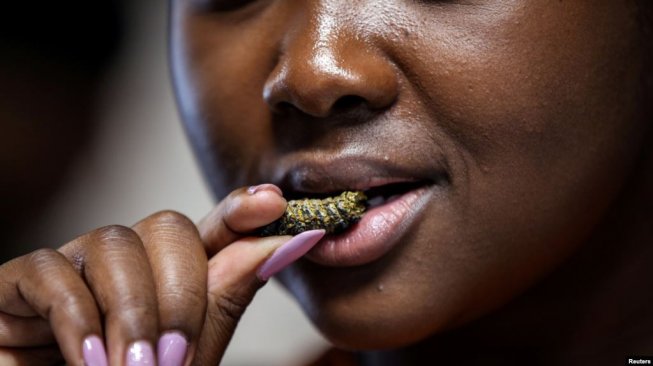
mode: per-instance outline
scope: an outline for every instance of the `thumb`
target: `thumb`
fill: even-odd
[[[229,245],[218,253],[209,261],[208,270],[208,300],[205,321],[193,363],[195,365],[215,365],[219,363],[242,315],[256,293],[269,278],[308,252],[325,234],[324,230],[312,230],[300,234],[292,238],[285,236],[258,238],[250,237],[241,239]]]

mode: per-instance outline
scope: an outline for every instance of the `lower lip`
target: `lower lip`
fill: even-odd
[[[418,219],[426,206],[431,190],[427,187],[422,187],[406,193],[391,201],[367,211],[359,222],[341,234],[326,236],[304,257],[313,262],[322,265],[336,267],[356,266],[366,264],[377,260],[399,244],[408,231]]]

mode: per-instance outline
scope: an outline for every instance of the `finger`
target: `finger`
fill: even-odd
[[[229,244],[246,234],[250,233],[256,229],[272,222],[282,216],[287,204],[279,188],[271,184],[263,184],[263,185],[235,190],[219,203],[198,225],[199,231],[207,252],[210,257]]]
[[[276,249],[288,241],[289,237],[269,237],[259,239],[247,238],[234,242],[216,255],[209,261],[208,278],[208,304],[205,321],[196,356],[193,361],[193,365],[213,365],[218,364],[242,314],[251,301],[255,293],[264,283],[256,278],[255,271],[260,263]]]
[[[63,357],[56,346],[49,346],[51,347],[29,348],[10,348],[0,347],[0,365],[7,366],[47,366],[60,365],[63,361]]]
[[[23,275],[25,269],[20,266],[24,264],[24,260],[19,257],[8,262],[0,266],[0,311],[12,315],[22,317],[33,317],[38,315],[30,305],[26,303],[20,293],[16,284]]]
[[[120,226],[110,226],[93,231],[79,238],[60,249],[73,263],[80,263],[80,268],[105,318],[107,351],[111,365],[122,365],[126,358],[141,357],[154,362],[153,348],[158,336],[158,312],[154,279],[148,258],[140,238],[132,229]]]
[[[16,280],[15,284],[19,294],[24,300],[38,315],[47,320],[64,356],[69,363],[80,364],[83,358],[81,346],[84,339],[89,336],[102,334],[100,316],[94,299],[86,285],[67,259],[57,251],[50,249],[41,249],[25,256],[18,258],[14,269],[19,268],[23,269],[9,274],[12,279]],[[23,344],[21,346],[32,346],[39,342]],[[20,332],[21,328],[9,330]]]
[[[7,347],[45,346],[54,343],[55,339],[48,321],[40,317],[20,317],[7,314],[0,312],[0,346]]]
[[[222,250],[209,261],[207,313],[203,330],[194,364],[199,365],[217,364],[220,360],[241,316],[258,290],[272,274],[295,260],[304,254],[318,242],[325,234],[324,230],[316,230],[300,234],[291,239],[287,236],[282,236],[262,238],[244,238],[233,243]]]
[[[197,229],[193,222],[181,214],[170,211],[164,211],[153,215],[138,223],[133,228],[140,236],[147,252],[153,272],[159,309],[159,328],[162,336],[159,341],[159,362],[174,360],[173,364],[192,357],[203,325],[206,308],[207,286],[207,269],[208,261]]]

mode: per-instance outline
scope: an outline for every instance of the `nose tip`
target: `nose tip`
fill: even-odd
[[[309,44],[302,48],[296,47],[293,52],[288,52],[283,55],[265,83],[262,97],[273,111],[278,112],[293,108],[314,117],[326,117],[335,113],[363,107],[372,110],[378,110],[386,108],[393,104],[398,94],[398,83],[394,68],[390,62],[382,56],[358,46],[332,47],[325,52],[324,47],[313,54],[307,54],[307,50],[315,51],[317,47]]]

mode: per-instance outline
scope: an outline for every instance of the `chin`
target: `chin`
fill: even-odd
[[[335,346],[342,349],[362,351],[369,350],[380,350],[400,348],[417,343],[441,331],[438,327],[430,323],[431,319],[411,318],[405,314],[379,314],[369,315],[370,310],[360,309],[344,309],[340,311],[325,310],[321,309],[316,316],[310,318],[325,338]],[[353,317],[348,312],[355,312]]]
[[[282,272],[279,277],[283,284],[297,300],[305,313],[318,330],[336,347],[351,350],[376,350],[398,348],[419,342],[446,329],[457,315],[452,310],[457,308],[446,302],[437,302],[438,296],[434,296],[427,280],[419,284],[412,281],[406,281],[409,276],[397,271],[390,257],[372,265],[353,268],[331,268],[317,266],[310,262],[303,260]]]

